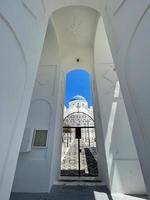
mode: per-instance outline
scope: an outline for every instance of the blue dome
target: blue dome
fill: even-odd
[[[86,100],[83,96],[77,95],[70,99],[70,102],[73,101],[79,100],[86,101]]]

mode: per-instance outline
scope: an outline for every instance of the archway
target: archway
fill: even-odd
[[[72,176],[97,177],[98,173],[96,143],[95,127],[92,102],[91,91],[90,77],[87,71],[79,69],[77,70],[73,70],[67,73],[66,78],[65,104],[64,111],[63,127],[62,142],[62,147],[61,168],[61,176]]]
[[[107,2],[102,4],[103,10],[103,15],[109,38],[109,41],[113,50],[113,56],[117,65],[120,82],[124,97],[134,136],[143,171],[145,175],[145,180],[147,180],[147,185],[149,185],[149,142],[149,95],[148,91],[149,81],[149,57],[147,53],[149,50],[149,43],[147,42],[149,38],[149,25],[148,21],[149,13],[149,1],[142,2],[138,1],[135,5],[133,1],[105,1]],[[16,15],[13,15],[10,11],[11,4],[7,3],[1,4],[6,8],[2,10],[2,27],[4,22],[10,28],[11,26],[15,29],[8,30],[6,27],[6,32],[14,35],[16,41],[23,46],[23,51],[27,59],[28,65],[28,76],[25,91],[25,97],[20,103],[20,111],[17,112],[12,109],[8,110],[8,115],[12,113],[16,121],[12,129],[7,133],[8,138],[7,139],[8,144],[3,147],[3,144],[1,153],[6,148],[8,155],[5,160],[4,154],[3,157],[1,172],[3,178],[2,181],[2,195],[6,193],[5,185],[8,185],[8,191],[9,191],[12,183],[20,145],[23,134],[23,129],[25,122],[29,105],[29,101],[31,96],[33,83],[40,55],[42,40],[44,33],[43,29],[46,25],[45,15],[37,12],[42,9],[45,13],[44,7],[39,7],[43,4],[34,5],[33,1],[26,6],[21,4],[17,6],[17,1],[13,5],[16,10],[15,14],[19,17],[21,12],[27,20],[22,21],[22,30],[20,30],[20,22],[15,20]],[[5,50],[3,58],[7,58],[7,48],[9,48],[7,44],[7,37],[4,36],[4,42]],[[29,30],[29,37],[26,38],[24,34],[27,26],[35,28]],[[139,43],[143,49],[143,53],[136,50]],[[15,78],[21,74],[17,71],[11,81],[18,80]],[[14,155],[14,159],[10,170],[9,165],[12,155]],[[126,27],[125,24],[129,24],[128,34],[123,35],[126,31]],[[12,66],[12,63],[8,63],[3,62],[3,66]],[[9,183],[7,181],[7,174],[12,174]],[[6,84],[1,84],[2,91],[5,91]],[[5,129],[7,126],[7,117],[6,119],[2,117],[4,121]],[[4,96],[8,100],[7,95],[6,95],[9,91],[4,92]],[[8,142],[12,136],[15,132],[13,139],[10,143]],[[145,82],[139,81],[138,77],[142,78]],[[96,84],[95,88],[99,89],[101,87]],[[36,53],[34,55],[31,59],[32,51]],[[10,90],[13,89],[13,85],[10,85]],[[12,47],[16,47],[16,44],[12,44]],[[2,80],[6,77],[8,77],[6,73]],[[4,104],[7,102],[11,104],[10,102],[4,100]],[[143,72],[143,68],[140,66],[144,66],[144,74]],[[133,75],[137,75],[135,80]],[[138,70],[136,70],[136,66],[138,66]],[[40,9],[34,9],[34,7],[38,8]],[[101,118],[100,113],[99,114],[99,118]],[[36,37],[33,36],[37,33]],[[14,41],[14,38],[10,40]],[[142,42],[146,40],[146,43]],[[127,70],[123,70],[127,67]],[[10,151],[12,147],[13,151]]]

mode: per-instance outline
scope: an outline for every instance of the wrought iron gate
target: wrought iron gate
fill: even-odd
[[[64,153],[64,159],[62,164],[63,166],[61,171],[61,175],[80,176],[97,176],[98,174],[96,156],[96,148],[96,144],[95,131],[94,126],[88,127],[87,126],[77,127],[63,126],[64,131],[63,138],[64,149],[68,149],[65,151],[69,154],[68,155]],[[94,131],[92,133],[91,129],[92,130]],[[68,152],[69,150],[70,148],[70,152]],[[67,170],[62,170],[65,169]]]

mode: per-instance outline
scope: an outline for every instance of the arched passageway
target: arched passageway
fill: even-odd
[[[98,175],[97,157],[96,144],[96,140],[94,119],[92,101],[91,92],[90,75],[84,70],[77,70],[73,70],[68,72],[66,76],[65,104],[64,111],[63,127],[62,140],[62,145],[61,168],[61,176],[72,176],[93,177],[97,177]]]
[[[54,28],[49,30],[54,30],[49,40],[51,44],[42,50],[46,56],[41,58],[44,66],[52,66],[50,74],[51,78],[50,82],[46,82],[42,79],[49,73],[41,71],[40,87],[44,86],[49,93],[39,92],[33,89],[47,26],[49,18],[56,9],[76,4],[74,1],[66,1],[65,5],[59,1],[39,1],[35,3],[34,1],[24,1],[19,2],[16,0],[12,2],[6,1],[0,3],[1,50],[1,79],[0,90],[2,95],[1,102],[1,125],[0,125],[2,137],[0,148],[1,157],[0,174],[0,194],[2,199],[8,199],[9,197],[14,177],[17,161],[22,140],[32,94],[41,95],[45,95],[48,100],[50,96],[51,105],[49,110],[45,101],[40,104],[46,110],[54,114],[51,123],[55,134],[50,134],[51,144],[48,150],[53,161],[48,163],[47,150],[39,150],[44,168],[46,165],[46,172],[50,173],[50,179],[45,176],[44,181],[40,181],[42,191],[48,191],[57,176],[56,169],[58,165],[60,158],[55,156],[55,153],[59,155],[59,149],[56,142],[60,144],[59,137],[62,115],[61,105],[63,101],[63,97],[62,93],[64,84],[63,77],[64,67],[74,65],[79,54],[82,54],[82,64],[85,62],[84,57],[89,61],[84,66],[94,66],[92,81],[93,87],[93,97],[96,110],[94,111],[97,127],[97,132],[103,133],[99,138],[100,150],[102,153],[101,168],[104,169],[109,162],[113,165],[102,172],[102,177],[110,188],[113,184],[114,179],[110,179],[112,173],[121,187],[115,187],[114,190],[123,192],[135,189],[140,192],[145,190],[141,172],[137,181],[142,180],[141,188],[136,187],[132,188],[126,187],[128,183],[125,178],[132,177],[132,181],[136,182],[135,175],[131,168],[131,165],[140,171],[140,167],[136,167],[141,165],[148,194],[150,193],[150,179],[149,132],[150,128],[149,121],[150,117],[149,94],[150,77],[149,58],[149,33],[150,29],[149,24],[149,1],[130,1],[124,0],[114,1],[109,1],[101,0],[101,2],[95,0],[91,2],[82,1],[77,4],[84,6],[89,6],[87,13],[91,13],[95,23],[90,22],[96,25],[97,15],[91,7],[96,9],[101,12],[104,22],[115,65],[115,70],[110,70],[110,73],[103,73],[110,63],[103,53],[103,47],[99,52],[104,55],[103,59],[97,55],[100,59],[94,65],[92,42],[89,49],[84,42],[82,48],[73,50],[73,56],[66,45],[64,50],[63,40],[59,36],[59,29],[63,23],[57,24],[55,23],[62,15],[52,16]],[[130,124],[131,130],[128,132],[125,125],[126,132],[131,133],[126,141],[130,141],[130,147],[136,146],[137,154],[134,147],[134,154],[128,157],[121,151],[115,148],[110,145],[111,135],[104,135],[111,129],[107,130],[110,112],[119,121],[124,118],[119,113],[125,111],[124,102],[126,107],[127,112]],[[113,82],[109,82],[109,76],[117,77],[114,73],[116,69],[124,101],[120,101],[120,97],[114,97],[114,86],[119,87]],[[121,177],[124,171],[120,170],[120,177],[114,173],[116,168],[120,169],[125,166],[121,161],[122,155],[127,165],[127,161],[135,160],[136,164],[132,163],[126,172],[129,175]],[[78,20],[69,26],[75,35],[79,35],[81,26]],[[118,112],[111,108],[114,98],[117,103]],[[116,163],[112,158],[112,149],[116,149],[113,153]],[[47,47],[50,47],[50,53],[46,55]],[[121,127],[115,126],[115,134]],[[32,191],[37,191],[36,185],[30,184],[35,187]],[[66,52],[68,56],[69,50],[71,59],[64,54]],[[33,163],[28,159],[29,167]],[[36,180],[36,171],[32,180]],[[23,154],[23,158],[27,158],[27,154]],[[128,120],[127,123],[120,123],[129,126]],[[115,137],[114,141],[117,141],[116,147],[119,143]],[[109,152],[105,147],[110,146]],[[106,87],[108,93],[102,89]],[[105,83],[102,79],[108,80]],[[56,107],[55,112],[51,111]],[[64,8],[60,13],[64,13]],[[48,90],[47,83],[50,85]],[[101,47],[104,45],[101,41]],[[112,98],[103,98],[110,96]],[[108,88],[111,84],[112,88]],[[59,125],[55,123],[59,121]],[[117,137],[120,138],[120,133]],[[140,165],[138,162],[139,157]],[[24,34],[28,31],[28,34]],[[45,159],[47,164],[45,165]]]

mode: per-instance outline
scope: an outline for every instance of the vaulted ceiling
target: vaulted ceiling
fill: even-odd
[[[60,54],[63,60],[66,56],[69,60],[68,64],[72,64],[74,63],[70,60],[74,58],[74,62],[76,57],[79,57],[82,62],[87,56],[86,61],[88,61],[90,52],[89,54],[89,52],[93,46],[97,24],[98,19],[99,15],[97,11],[93,9],[87,7],[81,6],[72,6],[64,8],[63,8],[54,12],[51,18],[55,27],[55,29],[57,36],[59,46],[60,50]],[[85,63],[81,62],[81,65],[85,65]]]

